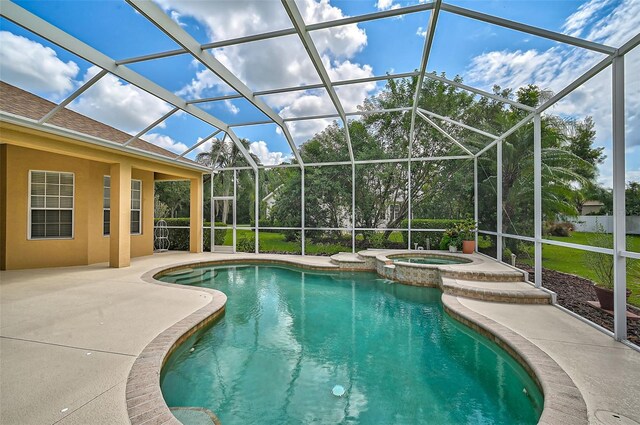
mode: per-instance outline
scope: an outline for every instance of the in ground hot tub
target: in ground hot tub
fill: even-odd
[[[441,279],[441,269],[449,269],[458,265],[465,265],[480,261],[478,259],[466,258],[462,255],[456,255],[434,252],[404,252],[402,253],[392,254],[386,253],[376,257],[376,269],[378,273],[388,279],[394,280],[405,284],[417,286],[438,287]]]

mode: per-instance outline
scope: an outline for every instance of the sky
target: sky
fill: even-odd
[[[465,83],[489,91],[494,84],[515,89],[530,83],[557,92],[605,56],[445,12],[440,13],[427,71],[462,76]],[[413,71],[419,68],[430,11],[310,32],[331,80],[335,81]],[[92,1],[16,1],[24,8],[112,58],[117,60],[179,48],[171,39],[122,0]],[[640,0],[536,1],[467,1],[451,0],[451,4],[618,47],[635,35],[640,27]],[[55,102],[61,101],[99,71],[97,67],[5,19],[0,19],[0,79]],[[289,18],[279,0],[213,1],[156,0],[159,7],[201,44],[292,27]],[[279,38],[208,50],[253,91],[321,83],[320,79],[297,34]],[[135,135],[174,107],[109,74],[71,103],[71,109]],[[229,86],[187,54],[126,65],[143,76],[188,100],[236,93]],[[594,117],[598,146],[604,146],[607,159],[600,169],[600,183],[611,186],[611,72],[608,68],[554,107],[549,113],[578,118]],[[627,180],[640,180],[640,47],[626,56]],[[417,4],[425,0],[295,0],[306,24]],[[144,135],[144,139],[179,153],[215,132],[216,128],[180,111]],[[335,108],[324,88],[259,97],[284,118],[336,113]],[[265,164],[276,164],[291,158],[292,153],[285,137],[275,124],[235,127],[236,134],[251,141],[250,149]],[[199,103],[198,107],[229,124],[268,120],[264,113],[244,99]],[[365,98],[379,93],[385,82],[373,82],[339,87],[335,90],[346,112],[356,111]],[[287,124],[297,147],[332,123],[332,119],[291,121]],[[190,155],[211,148],[207,142]]]

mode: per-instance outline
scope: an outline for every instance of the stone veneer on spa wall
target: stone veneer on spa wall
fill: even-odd
[[[476,254],[470,255],[423,251],[387,250],[366,250],[356,254],[346,253],[335,254],[330,261],[342,270],[359,271],[374,271],[380,276],[402,284],[425,287],[436,287],[441,289],[444,293],[492,302],[506,302],[522,304],[549,304],[552,300],[552,294],[535,287],[529,283],[527,273]],[[430,258],[459,261],[455,264],[434,264],[412,263],[401,260],[408,258]]]

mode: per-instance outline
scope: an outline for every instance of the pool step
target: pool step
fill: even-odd
[[[196,283],[200,283],[211,278],[216,276],[218,272],[215,270],[209,269],[204,270],[200,270],[196,272],[192,273],[187,276],[181,277],[175,279],[175,283],[185,285],[191,285]]]
[[[443,292],[451,295],[492,302],[497,302],[521,304],[551,304],[551,294],[536,288],[527,282],[521,281],[485,281],[454,279],[443,276],[441,286]]]
[[[340,269],[353,270],[366,270],[370,269],[365,260],[358,254],[343,252],[332,255],[330,258],[331,263],[339,266]]]
[[[445,277],[453,279],[473,281],[500,282],[521,282],[525,280],[525,273],[515,270],[478,271],[464,270],[454,270],[440,269],[441,277]]]

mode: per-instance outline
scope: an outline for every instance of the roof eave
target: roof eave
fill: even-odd
[[[157,161],[174,166],[204,173],[208,173],[211,171],[206,167],[190,163],[186,159],[180,158],[173,159],[165,156],[130,146],[124,146],[118,143],[93,136],[88,135],[72,130],[45,123],[46,124],[40,124],[35,120],[3,111],[0,111],[0,123],[5,123],[12,124],[44,132],[50,134],[65,137],[90,144],[90,145],[103,147],[130,154],[134,154],[140,157]]]

